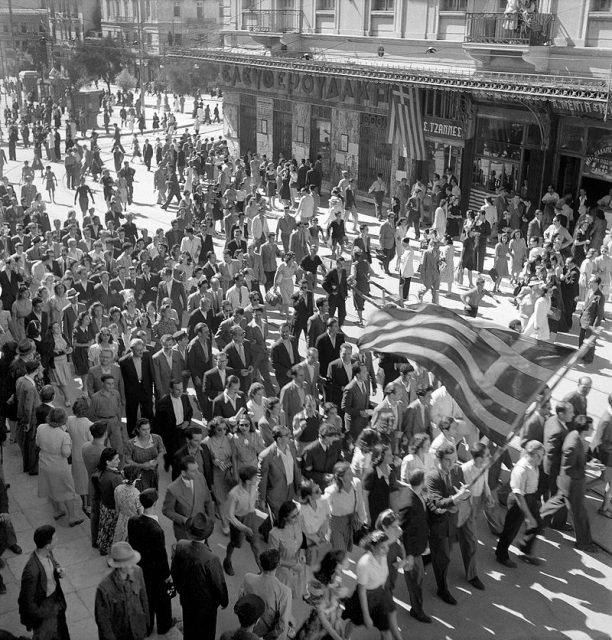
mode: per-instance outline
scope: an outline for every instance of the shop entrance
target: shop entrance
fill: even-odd
[[[589,204],[592,206],[596,205],[597,201],[608,194],[612,188],[612,181],[607,181],[585,176],[582,179],[580,186],[585,189],[588,199]]]
[[[382,173],[384,181],[389,185],[390,176],[392,148],[387,139],[388,129],[388,120],[386,116],[374,115],[362,113],[360,124],[358,187],[359,191],[367,191],[376,178],[378,173]]]
[[[277,162],[281,155],[287,160],[291,159],[292,155],[292,105],[290,101],[274,99],[273,126],[273,158]]]
[[[580,176],[581,158],[573,156],[560,155],[559,160],[559,168],[557,178],[557,184],[555,186],[560,196],[570,193],[575,196],[577,194],[580,182]]]
[[[328,184],[332,178],[331,173],[331,108],[313,105],[311,116],[310,157],[314,163],[317,159],[321,159],[323,181]]]
[[[256,96],[248,94],[241,94],[240,99],[239,121],[238,125],[239,129],[239,135],[241,154],[249,152],[255,153],[257,150],[257,124],[256,101]]]

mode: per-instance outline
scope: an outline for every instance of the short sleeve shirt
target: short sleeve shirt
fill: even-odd
[[[524,495],[536,493],[538,485],[539,473],[538,469],[530,464],[526,458],[521,458],[514,467],[511,474],[510,483],[511,491],[516,494],[520,495]]]
[[[357,564],[356,573],[357,583],[369,590],[376,589],[386,584],[389,572],[387,560],[386,556],[378,559],[370,552],[366,552],[359,560]]]

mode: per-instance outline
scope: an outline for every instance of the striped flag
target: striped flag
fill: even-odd
[[[419,89],[412,87],[405,88],[401,85],[394,88],[392,93],[388,140],[389,144],[394,144],[399,130],[401,142],[412,160],[422,161],[427,159],[423,126],[420,93]]]
[[[572,355],[575,350],[524,337],[513,331],[482,321],[465,318],[448,309],[432,304],[418,304],[406,309],[395,308],[376,311],[371,317],[359,341],[360,348],[400,355],[419,364],[438,377],[469,420],[486,436],[502,445],[515,419],[522,416],[535,397],[535,393],[542,383],[547,382]]]

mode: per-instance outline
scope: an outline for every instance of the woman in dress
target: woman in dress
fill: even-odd
[[[131,517],[136,516],[141,514],[143,510],[139,500],[140,491],[138,487],[140,476],[140,469],[133,465],[124,466],[123,473],[124,478],[122,483],[115,487],[114,492],[114,498],[116,507],[117,517],[113,538],[113,544],[118,542],[127,541],[128,535],[128,521]]]
[[[12,316],[11,331],[14,338],[18,341],[25,338],[25,318],[31,314],[32,310],[31,293],[29,287],[20,284],[16,299],[13,303],[11,311]]]
[[[448,288],[447,290],[449,297],[452,293],[452,288],[454,280],[454,244],[453,239],[450,235],[446,235],[444,245],[441,252],[441,256],[444,266],[440,275],[441,283],[446,283]]]
[[[435,211],[433,223],[432,227],[436,232],[437,238],[441,241],[446,235],[447,222],[446,203],[446,199],[441,199],[438,206]]]
[[[61,323],[63,310],[71,304],[66,296],[66,286],[62,283],[58,283],[53,286],[54,294],[49,301],[49,323],[51,324],[55,322]]]
[[[83,518],[77,518],[75,506],[76,497],[75,487],[68,460],[72,452],[72,448],[70,436],[63,428],[66,423],[66,412],[60,408],[52,408],[47,417],[47,422],[38,426],[36,433],[36,444],[39,449],[38,498],[48,498],[52,505],[54,521],[67,514],[70,528],[83,522]]]
[[[362,480],[366,472],[371,469],[372,459],[372,451],[380,442],[380,434],[375,430],[371,428],[365,428],[361,433],[356,441],[352,457],[351,465],[351,469],[355,478]]]
[[[80,376],[82,383],[82,389],[86,393],[87,385],[87,379],[89,367],[88,352],[89,347],[92,345],[94,336],[91,324],[91,317],[87,311],[82,311],[77,317],[73,331],[73,354],[72,358],[76,375]]]
[[[476,238],[473,228],[474,227],[475,215],[473,211],[468,211],[463,230],[463,244],[459,267],[461,271],[460,284],[463,282],[463,271],[467,269],[469,287],[473,288],[473,281],[472,272],[475,268],[475,242]]]
[[[358,315],[358,326],[363,327],[363,313],[365,302],[365,296],[370,296],[370,277],[373,273],[372,269],[364,253],[357,246],[354,250],[349,284],[353,286],[353,303]]]
[[[294,253],[290,251],[286,253],[283,260],[278,267],[274,279],[274,286],[282,298],[281,311],[285,316],[286,320],[289,320],[289,308],[291,304],[291,299],[294,292],[294,279],[299,266],[295,262]]]
[[[379,444],[374,449],[372,453],[372,468],[366,473],[362,484],[364,500],[368,514],[368,521],[374,523],[380,513],[390,507],[390,499],[391,493],[398,490],[396,475],[393,466],[393,452],[390,446],[383,444]]]
[[[266,398],[265,405],[265,416],[259,421],[258,426],[259,432],[263,440],[266,447],[270,446],[274,441],[272,434],[273,428],[281,423],[281,407],[279,398],[275,397]]]
[[[429,451],[431,443],[431,439],[427,433],[423,432],[414,435],[411,440],[409,446],[409,452],[402,460],[400,477],[402,482],[407,483],[411,472],[416,469],[421,469],[426,473],[435,469],[435,461],[434,457]]]
[[[278,549],[281,557],[279,566],[276,572],[276,576],[280,582],[290,587],[294,598],[302,598],[305,573],[304,555],[302,551],[303,534],[298,505],[292,501],[286,501],[281,506],[278,513],[278,518],[274,527],[270,530],[268,543],[270,548]]]
[[[167,334],[172,335],[178,330],[177,324],[171,317],[172,308],[170,304],[163,304],[160,308],[159,320],[153,325],[152,329],[153,337],[157,345],[161,346],[160,340],[162,336]]]
[[[347,589],[342,586],[343,573],[349,563],[345,551],[333,550],[326,553],[322,558],[319,569],[314,573],[313,578],[308,584],[304,600],[313,608],[297,634],[295,640],[344,640],[344,631],[345,623],[342,617],[341,600],[347,596]]]
[[[265,401],[264,392],[265,390],[263,384],[256,382],[249,387],[248,394],[247,407],[251,421],[255,424],[258,424],[265,414]]]
[[[358,561],[356,571],[357,585],[355,591],[346,603],[342,617],[349,621],[344,638],[350,638],[353,627],[365,625],[368,629],[376,628],[380,631],[384,640],[389,640],[392,636],[400,640],[401,636],[396,625],[392,624],[391,614],[396,613],[391,592],[388,588],[387,582],[389,573],[387,558],[389,547],[389,538],[383,531],[377,530],[367,536],[364,545],[366,552]]]
[[[160,435],[151,433],[151,425],[148,419],[144,418],[140,418],[137,423],[134,436],[128,443],[126,449],[126,453],[125,464],[137,468],[140,473],[140,487],[141,491],[150,488],[158,489],[159,480],[158,476],[158,472],[160,457],[167,453]]]
[[[329,524],[330,514],[328,502],[322,499],[322,492],[320,486],[311,479],[302,479],[299,494],[301,526],[305,537],[306,549],[306,564],[310,567],[316,567],[323,554],[329,550],[327,539],[329,532]]]
[[[250,466],[258,467],[258,455],[266,448],[259,432],[255,428],[249,416],[244,413],[240,415],[237,426],[237,433],[228,435],[230,436],[233,448],[233,469],[236,476],[236,481],[238,481],[237,473],[241,467]]]
[[[494,252],[494,263],[493,268],[497,272],[492,293],[496,293],[499,291],[499,287],[503,278],[507,278],[509,276],[508,263],[508,235],[504,233],[500,236],[500,241],[496,244]]]
[[[89,516],[91,512],[89,498],[89,479],[86,467],[83,459],[82,450],[84,444],[93,440],[92,436],[89,429],[92,423],[87,416],[89,410],[88,401],[84,398],[78,398],[74,403],[72,408],[74,415],[68,417],[67,422],[67,432],[70,437],[72,446],[72,475],[76,492],[81,498],[83,510]]]
[[[235,477],[232,464],[234,449],[232,445],[232,439],[228,433],[228,427],[226,421],[220,417],[215,417],[209,424],[209,435],[205,439],[203,444],[209,449],[213,464],[213,492],[219,515],[222,522],[222,531],[224,535],[229,535],[229,526],[227,518],[227,502],[228,494],[235,482]]]
[[[364,524],[368,524],[366,508],[364,502],[361,481],[353,476],[350,465],[346,462],[339,462],[334,465],[332,483],[325,489],[324,498],[329,504],[331,516],[330,521],[330,541],[333,549],[341,549],[347,551],[351,551],[353,547],[353,530]]]
[[[524,239],[521,235],[520,229],[513,232],[509,245],[509,251],[511,258],[511,282],[513,283],[518,281],[519,274],[521,273],[527,254],[527,247]]]
[[[111,351],[113,355],[113,360],[117,362],[118,356],[118,346],[113,337],[109,327],[108,326],[101,329],[96,336],[95,341],[88,349],[87,355],[90,368],[100,364],[99,360],[100,352],[103,350]]]
[[[71,407],[71,402],[70,395],[68,390],[72,382],[72,373],[70,365],[67,358],[72,352],[72,347],[70,347],[67,339],[62,335],[60,323],[57,321],[51,323],[48,332],[48,340],[53,346],[53,355],[49,364],[51,382],[58,386],[64,397],[66,407]]]
[[[532,337],[541,340],[548,341],[550,338],[550,334],[548,320],[548,313],[551,307],[551,301],[548,287],[542,286],[538,291],[534,306],[534,310],[528,322],[523,334],[526,337]]]
[[[102,451],[96,470],[92,476],[92,482],[100,513],[97,540],[91,544],[97,548],[102,556],[106,556],[112,545],[117,518],[114,489],[123,482],[123,476],[118,469],[120,462],[120,457],[116,450],[109,447]]]

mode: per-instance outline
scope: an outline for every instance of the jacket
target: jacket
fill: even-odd
[[[357,379],[353,378],[345,388],[342,395],[341,410],[344,412],[345,428],[351,435],[355,441],[364,428],[369,424],[370,416],[362,416],[361,412],[369,409],[369,385],[368,381],[364,381],[365,392],[362,392]]]
[[[348,295],[348,290],[347,273],[345,269],[341,269],[340,274],[337,269],[331,269],[325,276],[322,283],[322,287],[329,296],[339,297],[343,299],[346,299]]]
[[[162,514],[173,521],[174,537],[178,540],[187,539],[186,524],[187,520],[200,512],[214,519],[214,508],[209,490],[203,475],[198,473],[193,482],[193,493],[189,491],[183,479],[179,477],[168,485],[162,508]]]
[[[283,341],[279,339],[272,345],[271,352],[272,364],[277,380],[278,384],[281,388],[291,380],[289,372],[292,367],[300,362],[297,343],[295,339],[290,338],[293,355],[293,362],[292,362],[287,349]]]
[[[142,570],[145,583],[156,584],[163,582],[169,577],[170,573],[165,545],[165,535],[161,526],[155,519],[143,514],[129,518],[127,527],[128,541],[134,550],[138,551],[142,555],[139,564]]]
[[[290,452],[293,459],[293,483],[288,484],[284,465],[275,442],[259,454],[259,484],[258,489],[260,501],[269,505],[275,515],[284,501],[292,500],[296,496],[301,480],[299,468],[297,464],[295,450],[290,446]]]
[[[402,538],[405,547],[406,555],[418,556],[423,554],[427,548],[429,528],[428,521],[428,511],[425,502],[416,494],[412,488],[407,488],[403,496],[406,504],[399,512],[401,529],[403,533]]]
[[[170,393],[170,384],[171,380],[182,380],[182,371],[179,353],[173,350],[171,352],[172,368],[169,367],[164,351],[161,350],[154,354],[151,360],[153,376],[155,387],[155,394],[158,399]]]
[[[555,478],[559,475],[561,464],[561,458],[563,442],[568,432],[568,427],[563,423],[559,419],[556,415],[552,415],[545,423],[544,428],[544,444],[545,454],[543,460],[543,468],[545,473],[551,478]]]
[[[442,537],[452,537],[456,523],[456,515],[452,498],[453,492],[448,486],[444,479],[441,471],[437,469],[425,475],[425,484],[427,491],[428,522],[431,536]]]

